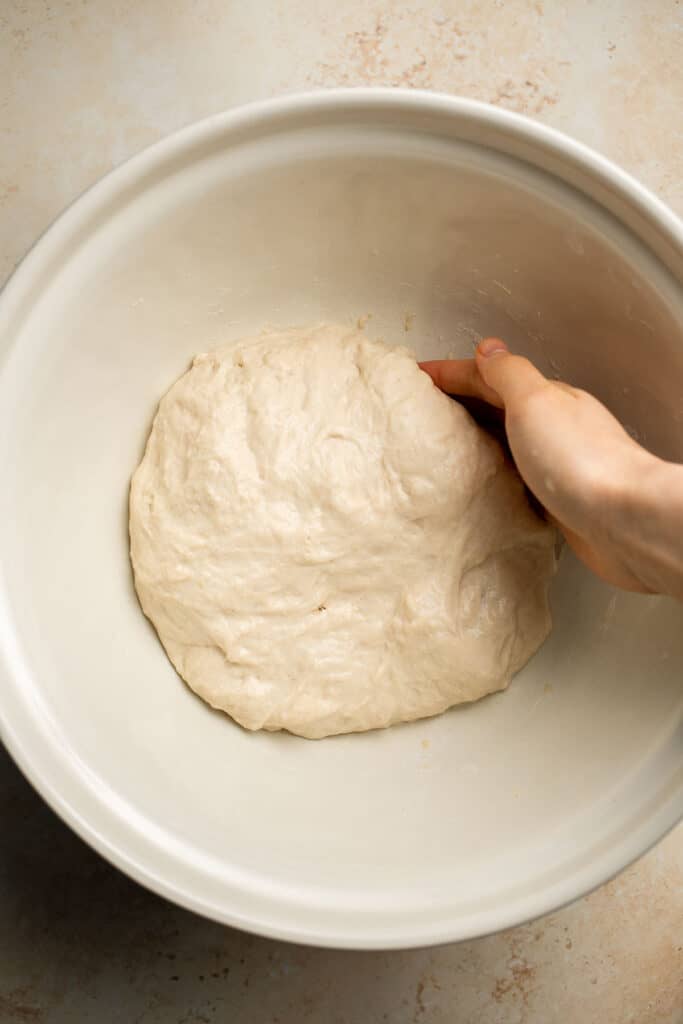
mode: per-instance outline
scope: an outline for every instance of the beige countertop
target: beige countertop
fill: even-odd
[[[1,0],[0,5],[0,282],[57,213],[98,177],[145,145],[189,122],[245,101],[300,89],[363,84],[423,87],[467,95],[517,110],[570,133],[616,160],[683,214],[683,4],[675,0],[516,0],[444,0],[436,4],[365,0],[59,0]],[[105,864],[57,821],[0,750],[0,1022],[168,1024],[297,1024],[306,1020],[345,1024],[448,1022],[452,1024],[676,1024],[683,1023],[683,831],[680,827],[639,862],[592,895],[544,919],[495,936],[454,946],[398,953],[345,953],[307,949],[246,936],[195,917],[147,893]]]

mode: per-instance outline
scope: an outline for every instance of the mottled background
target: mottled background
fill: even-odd
[[[683,5],[676,0],[443,1],[439,4],[333,0],[0,0],[0,282],[55,215],[99,176],[145,145],[193,120],[248,100],[306,88],[367,84],[433,88],[470,96],[519,111],[571,133],[618,161],[683,214]],[[204,921],[151,895],[107,865],[61,824],[27,785],[0,746],[0,1024],[224,1024],[298,1024],[307,1020],[343,1024],[683,1024],[683,832],[681,828],[618,878],[568,909],[498,936],[438,949],[400,953],[343,953],[313,950],[257,939]]]

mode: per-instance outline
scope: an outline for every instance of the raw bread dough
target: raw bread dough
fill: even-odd
[[[502,688],[540,645],[551,628],[546,591],[555,566],[554,530],[531,510],[519,478],[499,447],[458,404],[439,391],[409,353],[336,325],[264,334],[199,356],[160,402],[142,462],[133,477],[130,500],[131,553],[138,596],[176,669],[196,693],[249,729],[283,729],[310,738],[380,727],[435,714]]]

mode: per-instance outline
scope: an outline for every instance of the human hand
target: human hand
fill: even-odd
[[[475,359],[421,362],[420,366],[448,394],[473,397],[503,410],[508,442],[520,475],[582,561],[601,578],[624,589],[643,592],[659,590],[662,584],[652,564],[657,554],[651,549],[658,541],[639,529],[639,514],[651,511],[641,496],[662,466],[669,466],[639,446],[605,407],[591,395],[566,384],[546,379],[527,359],[511,354],[503,342],[490,337],[479,344]],[[683,496],[682,475],[678,476],[678,493]],[[678,570],[682,571],[683,553],[679,550]],[[680,534],[683,521],[677,520]]]

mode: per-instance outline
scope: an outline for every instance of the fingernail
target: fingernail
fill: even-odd
[[[488,358],[495,355],[508,352],[509,351],[504,342],[496,338],[487,338],[480,343],[477,349],[477,354],[485,358]]]

